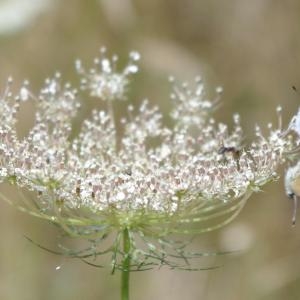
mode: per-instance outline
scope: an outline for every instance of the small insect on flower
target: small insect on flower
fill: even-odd
[[[293,200],[294,207],[293,210],[292,221],[292,225],[294,226],[296,222],[297,207],[298,197],[300,197],[300,163],[299,161],[296,165],[289,168],[286,173],[285,180],[285,187],[287,196]]]
[[[223,145],[219,148],[218,153],[218,154],[226,156],[225,155],[228,153],[230,153],[235,161],[236,161],[237,167],[238,172],[240,170],[240,166],[239,161],[241,154],[241,150],[233,146],[225,146]]]
[[[234,158],[238,159],[240,155],[240,150],[235,147],[231,146],[232,147],[225,147],[223,144],[223,147],[222,145],[218,151],[218,154],[233,153],[231,154],[235,157]]]

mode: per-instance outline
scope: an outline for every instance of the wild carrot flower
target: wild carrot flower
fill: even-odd
[[[80,61],[76,61],[76,69],[82,79],[80,88],[88,91],[90,95],[107,102],[109,109],[101,111],[93,110],[90,118],[84,121],[78,137],[71,140],[72,121],[80,105],[77,91],[68,84],[63,84],[60,74],[46,81],[38,97],[29,92],[28,84],[24,84],[17,95],[12,94],[10,80],[0,100],[0,180],[30,191],[37,196],[24,197],[17,203],[2,195],[4,199],[30,214],[57,224],[72,237],[84,238],[92,244],[85,250],[62,249],[65,254],[85,260],[104,254],[111,254],[112,269],[119,268],[124,271],[145,269],[156,264],[166,264],[172,267],[183,267],[190,256],[184,249],[184,243],[174,243],[170,237],[174,234],[191,235],[212,231],[229,223],[240,211],[251,194],[260,190],[266,183],[277,179],[277,168],[297,146],[297,139],[291,138],[289,132],[298,128],[298,121],[293,121],[287,131],[282,129],[279,107],[279,125],[275,128],[270,126],[265,136],[257,125],[255,131],[256,139],[246,146],[239,115],[233,115],[232,129],[214,119],[213,114],[219,105],[221,89],[217,88],[214,100],[207,99],[201,79],[197,77],[194,83],[179,85],[173,80],[171,97],[173,126],[164,126],[164,117],[157,107],[144,100],[138,108],[130,105],[121,120],[115,120],[111,101],[126,99],[126,92],[131,78],[138,70],[139,53],[131,52],[128,65],[122,71],[118,70],[117,57],[108,58],[103,49],[100,58],[95,60],[95,67],[87,72]],[[35,124],[26,137],[21,139],[17,138],[16,115],[22,101],[34,101],[36,105]],[[109,236],[113,236],[111,245],[102,241]],[[176,262],[176,258],[182,258],[182,264]],[[106,245],[107,249],[101,249],[101,245]]]

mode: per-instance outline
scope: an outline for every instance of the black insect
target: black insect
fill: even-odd
[[[217,154],[224,155],[227,153],[231,153],[232,155],[232,156],[236,162],[237,166],[237,170],[240,171],[240,165],[239,161],[241,153],[241,151],[235,147],[231,146],[229,147],[225,147],[224,145],[220,147]]]
[[[234,157],[238,159],[240,156],[240,150],[235,147],[229,147],[221,146],[219,150],[218,149],[218,154],[222,154],[220,155],[227,153],[232,153]]]

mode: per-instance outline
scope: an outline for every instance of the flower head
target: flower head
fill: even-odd
[[[177,266],[164,258],[175,250],[173,257],[185,257],[182,246],[176,246],[167,239],[173,234],[193,234],[207,232],[222,227],[233,219],[239,212],[252,192],[259,191],[264,184],[277,178],[276,170],[298,143],[282,132],[281,125],[275,129],[270,127],[268,136],[264,136],[260,128],[256,127],[256,139],[249,145],[244,145],[244,137],[239,115],[234,115],[232,129],[214,119],[212,115],[219,101],[219,88],[214,100],[208,100],[202,82],[197,78],[194,85],[177,85],[173,82],[171,98],[173,109],[171,113],[174,123],[172,127],[164,127],[163,116],[158,107],[152,107],[147,100],[136,108],[129,104],[127,114],[118,122],[113,118],[113,111],[93,111],[90,119],[84,121],[78,137],[70,141],[71,123],[79,108],[78,92],[68,84],[63,85],[59,74],[52,79],[47,79],[39,97],[34,97],[25,84],[14,99],[8,88],[0,100],[1,133],[0,152],[0,179],[34,192],[38,197],[32,202],[26,201],[16,204],[19,208],[37,216],[58,224],[71,236],[84,238],[94,243],[86,252],[66,251],[71,256],[86,258],[111,252],[113,267],[119,267],[118,257],[124,255],[120,249],[120,234],[127,229],[132,243],[131,255],[136,269],[147,267],[149,261]],[[123,98],[129,81],[128,77],[139,69],[134,63],[140,58],[136,52],[130,53],[130,61],[121,73],[116,70],[116,57],[108,61],[104,51],[95,63],[99,68],[86,73],[81,65],[77,62],[77,70],[82,77],[82,88],[89,90],[90,95],[108,101]],[[20,100],[37,102],[36,122],[27,136],[21,140],[17,137],[15,123]],[[104,251],[97,250],[103,238],[115,234],[114,244]],[[122,136],[116,133],[117,122],[122,125]]]
[[[88,71],[85,70],[80,60],[76,60],[76,69],[78,73],[82,76],[81,85],[81,90],[88,90],[91,96],[97,97],[103,100],[107,101],[116,100],[120,100],[125,99],[126,90],[129,83],[129,77],[133,74],[138,72],[138,67],[136,63],[139,61],[140,57],[139,53],[133,50],[129,55],[129,61],[125,68],[120,73],[117,69],[118,56],[115,55],[114,54],[110,60],[106,55],[106,48],[100,48],[101,57],[94,60],[95,68],[92,68]]]

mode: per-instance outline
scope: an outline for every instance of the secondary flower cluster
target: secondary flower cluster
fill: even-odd
[[[139,239],[145,242],[144,247],[132,246],[131,255],[137,266],[142,266],[145,259],[152,258],[160,263],[173,264],[165,260],[168,235],[175,233],[191,234],[211,231],[224,225],[235,217],[253,191],[259,191],[262,186],[277,177],[276,170],[297,147],[297,142],[292,139],[289,133],[296,128],[292,126],[285,132],[281,127],[280,107],[278,113],[280,121],[277,128],[270,127],[266,136],[256,127],[256,139],[249,145],[244,145],[244,137],[239,116],[234,114],[232,129],[214,119],[212,114],[218,106],[221,89],[216,89],[215,99],[207,100],[201,79],[197,78],[193,84],[178,85],[172,80],[173,89],[171,94],[173,127],[165,127],[161,111],[146,100],[138,107],[128,106],[128,110],[121,120],[115,120],[111,101],[126,98],[125,93],[132,75],[138,71],[139,53],[131,52],[128,65],[122,71],[118,71],[116,55],[109,59],[103,49],[100,58],[95,61],[95,68],[86,72],[80,61],[76,62],[76,69],[82,77],[81,89],[89,92],[90,96],[106,100],[107,111],[93,111],[90,119],[84,121],[78,137],[70,141],[72,120],[80,107],[77,91],[68,84],[63,84],[60,74],[46,80],[45,85],[37,97],[30,92],[26,82],[16,96],[11,93],[11,79],[0,99],[0,180],[34,192],[37,196],[30,199],[23,197],[19,203],[13,203],[22,210],[58,224],[72,236],[85,237],[97,243],[111,233],[116,234],[115,243],[102,253],[90,249],[84,258],[90,255],[113,252],[113,265],[118,267],[117,254],[123,256],[120,247],[120,233],[125,229],[129,231],[132,245]],[[35,124],[26,137],[19,139],[16,131],[17,113],[22,101],[34,101],[36,105]],[[77,251],[67,252],[72,256],[81,257]],[[153,238],[158,246],[148,240]],[[13,202],[3,195],[7,201]]]

